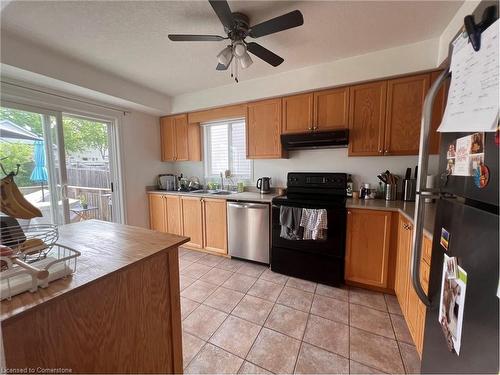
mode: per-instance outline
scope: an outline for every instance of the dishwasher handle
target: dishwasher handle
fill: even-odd
[[[235,208],[255,209],[267,209],[269,205],[265,204],[258,203],[244,202],[229,202],[227,203],[228,207]]]

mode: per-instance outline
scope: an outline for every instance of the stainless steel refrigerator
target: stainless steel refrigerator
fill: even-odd
[[[473,133],[441,133],[439,172],[441,176],[437,190],[425,189],[425,182],[428,157],[427,144],[432,106],[432,98],[449,76],[449,72],[444,72],[432,87],[425,102],[420,144],[419,167],[415,220],[415,233],[412,256],[412,286],[427,307],[421,369],[422,373],[499,373],[499,322],[500,318],[499,301],[499,156],[498,133],[493,132],[485,133],[481,141],[484,153],[484,164],[489,168],[489,183],[480,189],[473,176],[461,176],[447,175],[450,146],[460,138]],[[453,303],[450,314],[460,317],[460,331],[458,351],[454,344],[443,320],[443,299],[448,298],[443,291],[443,274],[448,275],[447,267],[442,267],[447,256],[456,260],[457,264],[466,274],[466,286],[462,291],[464,300]],[[421,238],[425,205],[422,200],[427,196],[437,199],[431,266],[428,295],[421,289],[419,271]],[[480,19],[485,7],[490,4],[482,3],[475,12],[476,19]]]

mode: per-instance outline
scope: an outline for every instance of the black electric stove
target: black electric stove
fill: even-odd
[[[290,172],[287,178],[287,195],[276,197],[272,200],[272,228],[271,269],[276,272],[333,286],[337,286],[344,282],[344,265],[346,222],[347,217],[346,204],[347,175],[343,173],[306,173]],[[280,211],[282,206],[315,209],[325,209],[327,213],[327,228],[325,237],[320,240],[289,240],[281,237]]]

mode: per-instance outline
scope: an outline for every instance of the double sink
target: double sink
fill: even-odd
[[[223,190],[207,190],[202,189],[198,190],[191,191],[188,193],[195,194],[202,194],[221,195],[229,195],[237,193],[238,192],[233,191]]]

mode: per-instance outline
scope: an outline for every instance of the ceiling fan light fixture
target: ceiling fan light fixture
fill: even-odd
[[[253,61],[247,51],[240,57],[238,57],[239,62],[242,68],[245,69],[252,65]]]
[[[228,46],[222,50],[217,56],[218,62],[223,65],[226,66],[230,63],[233,55],[233,51],[231,46]]]
[[[246,46],[243,42],[239,41],[234,43],[233,48],[234,55],[238,57],[241,57],[245,55],[247,51],[247,47]]]

